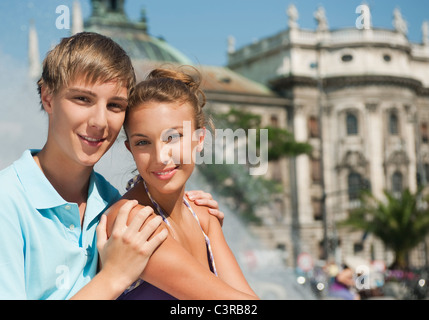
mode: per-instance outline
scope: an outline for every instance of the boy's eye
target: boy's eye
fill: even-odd
[[[80,102],[84,102],[86,103],[90,101],[87,97],[81,96],[76,96],[78,97],[74,97],[74,99]]]
[[[119,104],[114,103],[110,103],[109,105],[108,103],[108,108],[111,110],[115,112],[122,112],[126,110],[127,106],[126,106]]]

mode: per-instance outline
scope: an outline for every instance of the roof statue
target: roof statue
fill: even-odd
[[[29,45],[28,51],[29,65],[29,75],[30,79],[35,79],[41,76],[41,72],[40,57],[39,53],[38,38],[37,32],[33,21],[30,22],[30,23],[28,43]]]
[[[320,31],[327,31],[329,28],[325,10],[324,7],[320,6],[314,14],[314,17],[317,22],[318,25],[317,30]]]
[[[228,35],[228,49],[227,49],[229,54],[231,54],[235,52],[235,48],[236,40],[234,36],[230,35],[229,37]]]
[[[429,45],[429,21],[424,21],[422,24],[422,43],[427,46]]]
[[[396,31],[406,36],[408,32],[408,27],[407,23],[402,16],[401,12],[399,8],[395,8],[394,12],[393,13],[393,25]]]
[[[298,28],[298,24],[297,21],[299,17],[299,14],[297,9],[295,5],[293,4],[291,4],[286,11],[288,18],[288,25],[289,29],[296,29]]]
[[[84,24],[81,6],[79,1],[75,0],[73,3],[73,7],[72,18],[73,19],[72,23],[71,34],[73,35],[81,32],[84,31]]]

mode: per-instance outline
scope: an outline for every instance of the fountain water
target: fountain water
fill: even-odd
[[[27,68],[16,67],[20,65],[10,57],[3,56],[0,51],[0,93],[2,97],[0,125],[0,150],[7,150],[0,155],[0,169],[5,167],[21,156],[22,152],[29,148],[41,148],[46,139],[47,129],[47,117],[40,108],[35,81],[28,80]],[[285,267],[281,251],[268,250],[246,227],[235,214],[228,210],[225,205],[221,204],[221,208],[225,215],[225,222],[223,228],[225,236],[245,275],[252,287],[262,299],[313,299],[312,293],[296,282],[296,277],[293,271]],[[96,166],[96,170],[105,176],[116,187],[124,193],[126,183],[134,174],[135,165],[131,156],[123,145],[123,133],[109,151]],[[196,170],[189,184],[187,189],[201,189],[211,192],[218,201],[215,192]]]

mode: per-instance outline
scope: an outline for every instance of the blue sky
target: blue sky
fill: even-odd
[[[299,1],[277,0],[219,0],[215,1],[195,0],[126,0],[126,9],[128,16],[134,20],[139,19],[141,8],[146,8],[149,21],[149,33],[154,36],[161,36],[193,60],[201,64],[226,65],[227,36],[232,35],[236,38],[236,46],[240,47],[261,38],[272,35],[287,28],[287,17],[285,11],[289,4],[294,3],[299,11],[299,24],[302,28],[313,29],[317,26],[312,15],[319,5],[323,5],[326,11],[330,28],[353,27],[358,16],[355,12],[356,7],[361,4],[363,0],[303,0]],[[0,54],[10,56],[19,63],[27,63],[27,38],[29,23],[33,20],[38,32],[40,43],[40,54],[42,59],[51,45],[56,44],[60,38],[68,36],[68,30],[58,30],[54,24],[58,16],[55,11],[58,5],[66,5],[72,8],[73,0],[1,0],[0,5]],[[429,20],[429,0],[366,0],[371,8],[374,27],[392,29],[392,14],[395,7],[399,7],[408,23],[410,41],[421,42],[421,25],[424,20]],[[80,0],[86,18],[90,15],[90,0]]]

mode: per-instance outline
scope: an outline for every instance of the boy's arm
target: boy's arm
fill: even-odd
[[[0,241],[1,245],[0,254],[0,300],[13,300],[17,299],[22,300],[27,298],[25,286],[24,263],[24,245],[18,216],[14,214],[14,210],[3,205],[0,212]]]
[[[150,257],[156,249],[165,239],[167,235],[166,231],[159,232],[149,240],[148,240],[158,228],[163,219],[153,219],[145,224],[146,219],[153,213],[152,208],[146,207],[140,210],[130,219],[129,215],[132,209],[137,205],[137,201],[131,201],[121,200],[112,207],[114,208],[120,206],[110,237],[108,239],[107,228],[107,217],[103,215],[97,228],[97,245],[100,255],[102,267],[101,271],[83,288],[72,298],[81,300],[86,299],[96,300],[109,299],[115,299],[138,278],[141,273],[145,268]]]
[[[219,210],[219,206],[217,201],[213,199],[212,195],[209,193],[199,190],[192,190],[194,191],[190,191],[186,192],[186,196],[197,205],[199,206],[208,207],[208,212],[214,216],[218,219],[221,226],[223,225],[224,218],[224,214],[223,212]]]

